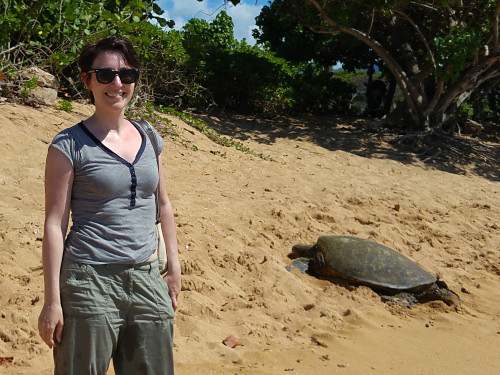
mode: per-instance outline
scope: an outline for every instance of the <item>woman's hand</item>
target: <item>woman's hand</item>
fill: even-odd
[[[39,333],[42,339],[50,348],[54,347],[55,343],[54,339],[60,342],[62,338],[62,334],[64,322],[62,308],[60,304],[44,304],[43,308],[40,314],[38,321],[38,325]]]
[[[181,275],[180,271],[171,271],[170,268],[168,272],[163,278],[167,284],[169,289],[169,294],[172,301],[172,306],[175,312],[178,305],[178,297],[181,290]]]

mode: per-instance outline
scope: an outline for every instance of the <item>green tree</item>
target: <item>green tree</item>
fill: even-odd
[[[222,108],[240,112],[274,115],[292,111],[339,112],[348,107],[345,102],[353,92],[352,86],[339,79],[335,79],[331,70],[320,65],[307,62],[293,63],[277,56],[267,48],[251,47],[245,42],[238,42],[233,36],[233,21],[223,10],[211,23],[204,20],[192,19],[184,28],[184,38],[183,42],[193,70],[198,72],[199,81],[212,95],[215,103]]]
[[[244,42],[239,42],[234,38],[233,29],[233,20],[222,10],[211,23],[198,19],[191,19],[184,27],[184,36],[183,43],[190,60],[190,64],[193,74],[197,75],[199,83],[210,92],[215,102],[219,107],[241,112],[276,112],[282,107],[286,107],[291,103],[287,104],[289,97],[286,93],[289,71],[285,61],[265,52],[258,48],[250,46]]]
[[[54,73],[71,77],[77,73],[75,61],[79,51],[86,42],[106,35],[119,33],[126,36],[140,33],[140,25],[148,20],[156,19],[159,24],[165,26],[168,22],[160,16],[163,12],[157,4],[157,0],[96,0],[92,1],[74,0],[3,0],[0,5],[0,70],[4,71],[15,70],[27,65],[37,65],[50,70]]]
[[[167,31],[160,27],[145,21],[129,38],[136,47],[141,59],[144,69],[141,73],[141,78],[137,96],[146,102],[153,102],[160,105],[178,108],[194,107],[199,108],[206,108],[211,102],[210,95],[206,88],[202,86],[202,74],[198,65],[192,63],[192,59],[184,47],[185,39],[184,33],[176,30]]]
[[[361,66],[367,61],[358,53],[364,45],[365,56],[376,55],[374,61],[388,71],[397,83],[404,97],[406,122],[419,129],[438,128],[444,123],[455,118],[457,110],[474,92],[500,76],[499,31],[498,27],[500,8],[500,0],[451,1],[444,0],[426,1],[385,0],[360,0],[356,1],[338,0],[275,0],[270,6],[264,7],[259,20],[263,27],[261,33],[257,35],[261,41],[267,41],[276,51],[297,50],[296,43],[306,43],[316,55],[316,59],[322,63],[340,61]],[[349,36],[355,48],[354,58],[345,58],[346,53],[339,53],[336,43],[340,35]],[[295,34],[286,31],[286,22],[293,25]],[[393,121],[403,122],[398,113]],[[329,45],[332,52],[330,56],[326,50]],[[347,46],[347,54],[352,50]]]

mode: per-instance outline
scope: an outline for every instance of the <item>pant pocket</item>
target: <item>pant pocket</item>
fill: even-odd
[[[76,262],[66,262],[65,260],[61,271],[60,284],[61,298],[63,311],[66,316],[89,318],[93,317],[97,318],[110,311],[110,301],[107,283],[93,271],[92,266]]]
[[[159,281],[160,289],[159,295],[160,293],[160,298],[159,309],[162,316],[166,318],[173,319],[175,314],[173,309],[172,302],[171,298],[169,294],[169,290],[168,286],[160,275]]]
[[[168,319],[174,319],[174,311],[172,306],[172,302],[169,293],[169,289],[167,284],[165,283],[158,270],[157,269],[149,273],[148,277],[151,290],[151,295],[153,296],[158,316],[161,320]]]

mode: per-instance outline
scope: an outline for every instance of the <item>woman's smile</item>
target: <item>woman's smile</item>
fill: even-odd
[[[114,98],[119,97],[123,97],[127,94],[124,92],[109,92],[105,93],[106,96]]]
[[[90,73],[91,75],[89,81],[88,87],[93,93],[95,101],[95,105],[103,109],[109,105],[109,109],[113,108],[115,110],[125,110],[125,109],[133,94],[135,86],[135,83],[126,84],[121,81],[120,77],[117,73],[111,82],[107,83],[100,83],[95,73]],[[95,58],[92,69],[109,69],[117,71],[130,68],[124,59],[122,54],[112,51],[104,51]]]

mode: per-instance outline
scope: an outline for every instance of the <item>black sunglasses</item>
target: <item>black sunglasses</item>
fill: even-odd
[[[107,68],[101,69],[91,69],[86,72],[89,73],[95,73],[97,81],[102,84],[107,84],[111,83],[114,79],[116,75],[118,75],[122,83],[127,84],[131,84],[136,82],[139,76],[139,69],[125,69],[117,71],[118,70],[114,70]]]

